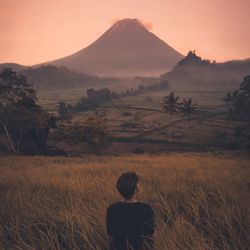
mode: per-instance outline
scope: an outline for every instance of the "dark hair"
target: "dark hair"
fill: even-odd
[[[134,194],[137,187],[137,185],[139,181],[139,176],[134,172],[125,172],[119,177],[117,181],[116,186],[120,194],[126,199],[132,198],[132,197]]]

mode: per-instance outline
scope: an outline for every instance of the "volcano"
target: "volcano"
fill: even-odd
[[[117,22],[100,37],[97,40],[87,47],[69,56],[49,62],[47,63],[58,66],[64,66],[71,69],[90,74],[105,76],[114,76],[118,77],[127,76],[155,76],[163,73],[171,69],[179,61],[183,58],[183,56],[158,37],[145,28],[143,24],[136,19],[124,19]]]

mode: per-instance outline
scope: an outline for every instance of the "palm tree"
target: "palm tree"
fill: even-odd
[[[173,92],[172,91],[169,95],[164,97],[163,100],[163,108],[164,112],[169,113],[172,115],[176,113],[177,113],[179,105],[178,100],[179,100],[179,96],[175,96]]]
[[[190,120],[190,118],[193,113],[194,113],[197,108],[197,104],[195,103],[193,103],[192,98],[188,99],[184,99],[181,103],[179,109],[182,114],[183,112],[183,115],[188,117],[188,123]]]
[[[179,104],[178,99],[179,101],[179,96],[175,96],[173,92],[172,91],[169,95],[164,97],[163,100],[163,110],[165,113],[169,113],[172,117],[172,115],[177,113],[178,111]],[[169,125],[169,140],[171,140],[171,122]]]

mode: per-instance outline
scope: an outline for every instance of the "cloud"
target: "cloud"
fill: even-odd
[[[141,19],[138,20],[143,24],[143,25],[146,29],[150,31],[153,30],[153,26],[152,22],[148,22]]]
[[[142,19],[138,19],[138,20],[147,30],[152,31],[153,29],[153,23],[151,22],[146,21]],[[113,18],[111,22],[111,26],[120,21],[124,19],[120,18],[114,17],[116,18]],[[126,17],[125,19],[127,19]]]

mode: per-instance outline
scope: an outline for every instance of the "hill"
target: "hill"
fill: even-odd
[[[63,66],[82,72],[93,74],[109,76],[144,76],[159,75],[173,67],[173,66],[184,57],[155,35],[147,30],[137,19],[124,19],[116,23],[99,38],[86,48],[72,55],[56,60],[49,62],[51,64],[59,66]]]
[[[250,74],[250,59],[234,61],[230,61],[222,63],[217,63],[214,61],[205,60],[198,56],[196,54],[194,51],[190,51],[186,57],[177,63],[177,64],[171,71],[166,73],[164,76],[171,84],[176,85],[181,85],[196,84],[200,85],[229,84],[239,85],[242,80],[245,76]]]
[[[20,71],[27,68],[27,66],[22,65],[15,63],[3,63],[1,64],[0,65],[0,69],[3,68],[10,68],[15,71]]]
[[[82,87],[92,87],[100,85],[105,85],[117,83],[120,81],[114,78],[102,77],[95,76],[77,72],[78,71],[71,70],[65,67],[59,67],[51,65],[42,65],[42,66],[31,68],[26,68],[20,71],[22,74],[26,76],[29,82],[33,84],[36,89],[66,89]]]

